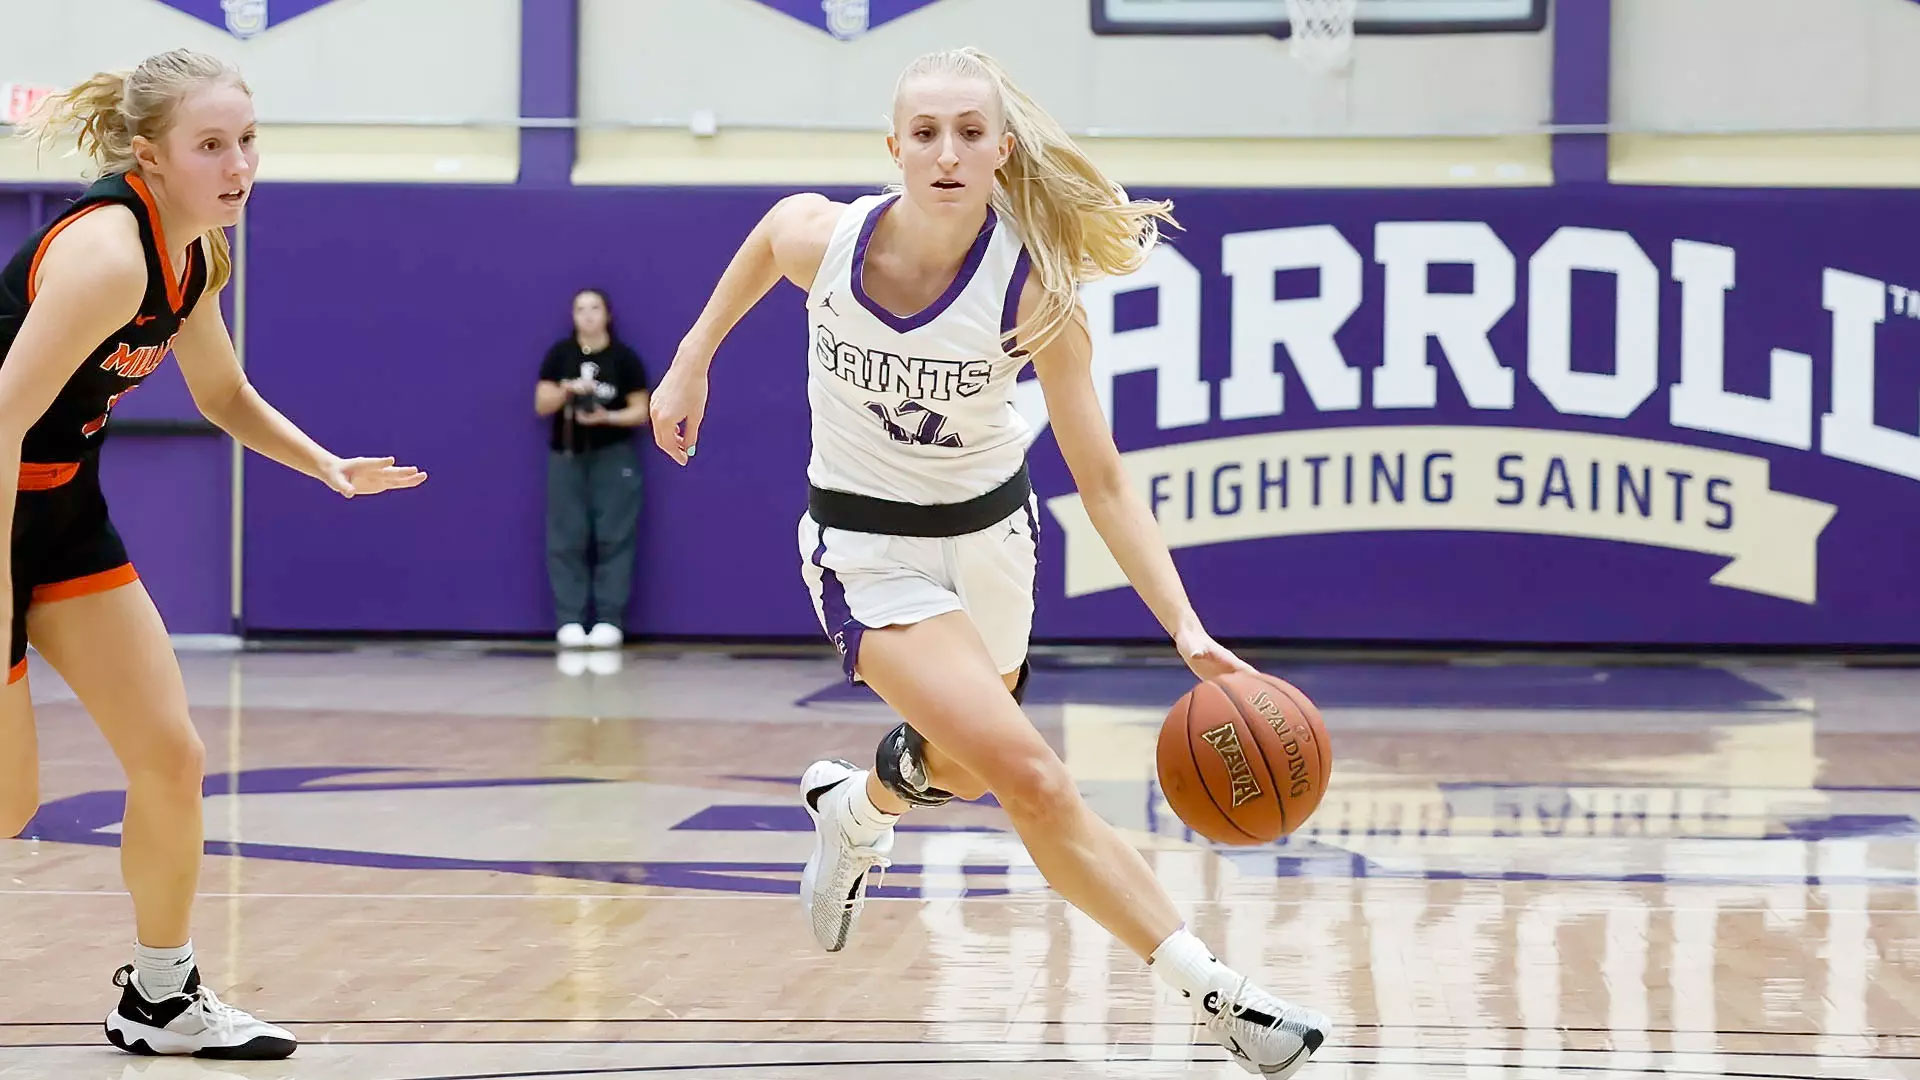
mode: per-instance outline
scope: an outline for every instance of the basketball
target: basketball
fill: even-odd
[[[1164,722],[1157,745],[1157,773],[1163,793],[1177,816],[1196,832],[1217,843],[1239,847],[1267,843],[1293,832],[1308,820],[1324,796],[1332,764],[1330,744],[1320,711],[1302,691],[1282,679],[1263,674],[1233,673],[1213,682],[1201,682],[1173,705]]]

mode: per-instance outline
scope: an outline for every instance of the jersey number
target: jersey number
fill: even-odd
[[[881,402],[868,402],[866,408],[878,418],[891,439],[900,443],[956,448],[963,447],[959,434],[944,431],[949,417],[928,409],[917,402],[907,401],[891,412]]]
[[[129,388],[113,395],[106,401],[106,411],[82,427],[83,437],[91,437],[99,432],[107,423],[113,408],[117,401],[133,388]]]

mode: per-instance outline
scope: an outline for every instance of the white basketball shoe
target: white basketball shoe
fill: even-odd
[[[869,843],[859,844],[848,833],[861,831],[853,828],[843,787],[849,781],[864,782],[865,773],[842,760],[824,760],[813,763],[802,776],[803,803],[815,827],[815,844],[801,879],[800,895],[817,942],[830,953],[843,949],[862,910],[870,879],[887,866],[895,837],[890,827]]]

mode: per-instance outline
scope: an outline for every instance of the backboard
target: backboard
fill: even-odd
[[[1092,28],[1096,34],[1222,35],[1269,34],[1284,37],[1288,34],[1286,0],[1091,0]],[[1538,31],[1545,27],[1548,0],[1357,0],[1354,28],[1358,34],[1423,34]]]

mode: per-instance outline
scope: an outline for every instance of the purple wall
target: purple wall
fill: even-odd
[[[1158,487],[1169,530],[1187,529],[1185,476],[1192,469],[1198,520],[1247,538],[1181,548],[1175,555],[1215,632],[1256,638],[1691,643],[1919,643],[1920,481],[1910,436],[1920,419],[1920,274],[1891,223],[1920,210],[1920,193],[1618,189],[1604,191],[1174,192],[1185,226],[1173,245],[1197,271],[1197,302],[1177,288],[1124,292],[1112,303],[1105,355],[1141,351],[1131,334],[1197,311],[1201,420],[1157,414],[1157,388],[1178,382],[1179,340],[1144,351],[1166,368],[1112,379],[1116,438],[1123,452],[1186,456]],[[657,378],[737,242],[777,191],[263,186],[252,216],[251,377],[273,401],[341,453],[395,454],[433,473],[421,490],[349,503],[257,457],[247,463],[246,624],[265,630],[545,633],[550,617],[542,554],[544,428],[528,407],[538,356],[565,328],[570,291],[591,282],[613,293],[624,331]],[[697,466],[682,472],[642,444],[648,488],[631,630],[644,635],[814,637],[793,547],[807,448],[800,295],[784,286],[737,330],[716,366],[715,394]],[[133,421],[184,421],[196,415],[173,364],[122,403],[105,473],[117,520],[171,627],[188,632],[227,631],[228,452],[223,438],[140,434]],[[1416,323],[1433,299],[1494,289],[1510,264],[1513,296],[1483,336],[1512,383],[1511,407],[1475,407],[1435,337],[1423,345],[1436,370],[1434,407],[1399,407],[1375,384],[1392,328]],[[1723,329],[1727,387],[1771,395],[1773,350],[1805,354],[1812,374],[1806,450],[1700,430],[1669,413],[1684,351]],[[1232,381],[1236,321],[1253,356],[1287,323],[1265,305],[1337,291],[1357,273],[1359,303],[1335,336],[1357,397],[1309,385],[1287,344],[1269,349],[1285,382],[1285,411],[1251,407]],[[1046,515],[1037,632],[1042,638],[1153,637],[1156,627],[1125,588],[1067,595],[1067,568],[1089,569],[1053,506]],[[1821,423],[1835,407],[1836,327],[1852,373],[1869,344],[1880,467],[1857,463]],[[1579,379],[1614,370],[1616,326],[1650,313],[1651,340],[1625,349],[1626,360],[1656,354],[1655,388],[1622,420],[1597,415],[1619,384]],[[1374,501],[1373,457],[1448,453],[1460,487],[1438,510],[1417,489]],[[1569,371],[1554,379],[1534,282],[1567,280]],[[0,191],[0,242],[12,246],[58,198]],[[1292,470],[1288,511],[1256,515],[1256,467],[1287,457]],[[1272,271],[1269,263],[1324,249],[1333,233],[1252,234],[1327,225],[1350,251],[1318,269]],[[1032,454],[1043,501],[1070,491],[1050,432]],[[1548,271],[1598,252],[1642,264],[1631,289],[1610,273]],[[1334,521],[1346,449],[1357,452],[1356,520]],[[1213,514],[1211,486],[1239,476],[1241,512]],[[1434,248],[1388,301],[1390,265],[1409,266],[1409,244]],[[1469,222],[1438,242],[1392,228],[1408,222]],[[1507,468],[1526,479],[1521,508],[1508,507],[1493,472]],[[1732,258],[1722,320],[1700,314],[1721,289],[1704,284]],[[1323,507],[1311,506],[1308,457],[1327,453]],[[1644,513],[1616,472],[1658,481]],[[1228,236],[1243,280],[1273,276],[1264,294],[1222,270]],[[1875,305],[1885,322],[1849,337],[1860,303]],[[1571,248],[1555,235],[1566,226],[1596,231]],[[1724,535],[1702,520],[1725,512],[1738,520]],[[1741,561],[1713,548],[1738,533]],[[1677,496],[1686,519],[1660,534]],[[1546,490],[1559,456],[1564,492]],[[1694,473],[1677,492],[1666,467]],[[1470,317],[1452,341],[1476,341]]]
[[[613,190],[277,187],[263,190],[251,218],[250,364],[255,385],[337,453],[396,455],[429,471],[432,479],[415,491],[345,504],[313,483],[252,457],[247,468],[246,622],[257,629],[399,629],[462,632],[541,632],[551,620],[543,553],[545,424],[532,413],[532,391],[542,353],[567,331],[570,294],[585,284],[603,284],[613,296],[618,324],[657,381],[681,332],[732,252],[723,241],[696,246],[686,223],[711,215],[711,237],[742,236],[767,196],[726,192],[650,194]],[[793,575],[791,519],[801,510],[806,439],[802,369],[768,349],[730,349],[707,440],[716,448],[691,475],[673,475],[648,443],[644,461],[647,490],[632,625],[641,632],[688,634],[801,634],[811,616]],[[782,342],[800,310],[795,292],[776,299],[742,325],[740,342]],[[739,563],[732,586],[692,577],[684,546],[693,540]],[[310,287],[321,279],[340,282],[334,303]],[[787,527],[766,527],[787,506],[794,508]],[[716,498],[728,489],[748,496],[738,503]],[[783,448],[780,461],[765,460],[768,446]]]
[[[1612,0],[1583,0],[1579,3],[1552,5],[1550,14],[1554,53],[1553,72],[1552,119],[1556,125],[1605,125],[1609,119],[1612,59]],[[1604,132],[1584,133],[1558,133],[1553,136],[1552,164],[1556,184],[1608,182],[1610,137]]]
[[[1423,426],[1424,449],[1451,453],[1461,469],[1511,439],[1532,519],[1550,511],[1560,532],[1621,528],[1613,468],[1659,476],[1687,446],[1725,452],[1693,481],[1680,546],[1512,533],[1494,495],[1456,496],[1464,525],[1435,518],[1415,493],[1359,531],[1249,539],[1178,551],[1190,587],[1217,634],[1260,638],[1781,643],[1920,643],[1912,601],[1920,592],[1920,484],[1825,453],[1818,415],[1829,410],[1835,318],[1824,307],[1828,269],[1920,288],[1907,244],[1885,227],[1920,211],[1916,192],[1520,191],[1174,193],[1186,229],[1174,243],[1200,274],[1200,372],[1210,385],[1204,424],[1157,424],[1154,375],[1125,375],[1114,383],[1116,435],[1123,452],[1179,445],[1212,462],[1224,451],[1210,440],[1313,430],[1358,443],[1361,468]],[[566,300],[578,285],[604,284],[656,380],[738,241],[778,191],[271,186],[261,188],[252,215],[251,373],[263,392],[340,453],[395,454],[432,472],[422,490],[349,503],[256,457],[247,466],[246,612],[251,629],[545,633],[551,618],[542,558],[543,429],[529,408],[538,356],[566,327]],[[715,366],[714,394],[697,465],[682,472],[645,447],[647,497],[632,627],[639,634],[810,637],[818,633],[798,577],[793,525],[803,506],[806,427],[800,293],[784,286],[737,330]],[[1220,386],[1233,366],[1233,281],[1221,271],[1225,236],[1313,224],[1337,227],[1360,272],[1360,303],[1336,337],[1347,365],[1360,369],[1358,408],[1317,407],[1288,352],[1275,349],[1288,403],[1282,415],[1225,420]],[[1498,265],[1475,272],[1441,253],[1392,312],[1375,228],[1384,222],[1481,222],[1514,267],[1513,301],[1485,336],[1514,385],[1510,409],[1472,408],[1433,339],[1425,347],[1438,369],[1436,408],[1376,407],[1372,388],[1389,324],[1405,323],[1419,294],[1491,289]],[[1812,357],[1811,451],[1672,426],[1667,402],[1680,371],[1681,291],[1671,263],[1676,239],[1733,248],[1738,271],[1725,303],[1726,385],[1747,394],[1766,394],[1771,349]],[[1607,388],[1563,376],[1558,408],[1534,377],[1530,275],[1554,260],[1540,248],[1563,226],[1615,231],[1646,260],[1638,300],[1619,302],[1612,274],[1571,273],[1571,375],[1612,371],[1616,314],[1657,309],[1651,340],[1627,358],[1657,352],[1658,388],[1623,420],[1588,416]],[[1127,590],[1064,595],[1065,530],[1047,514],[1037,634],[1044,638],[1151,636],[1158,630]],[[1920,430],[1920,322],[1900,309],[1877,329],[1877,424],[1896,431]],[[1770,470],[1770,478],[1723,476],[1717,490],[1750,550],[1735,584],[1710,583],[1730,559],[1685,545],[1718,542],[1701,489],[1726,462]],[[1559,454],[1585,506],[1591,448],[1606,458],[1605,511],[1537,504]],[[1139,291],[1114,305],[1115,328],[1149,327],[1184,301]],[[1283,270],[1253,303],[1318,296],[1334,273]],[[1834,507],[1830,523],[1790,537],[1775,492]],[[1043,500],[1069,491],[1050,433],[1032,455]],[[1312,520],[1303,511],[1266,520],[1268,532]],[[1649,509],[1627,527],[1657,531],[1663,511]],[[1162,516],[1181,513],[1178,477]],[[1605,436],[1595,445],[1556,432]]]
[[[224,437],[119,435],[103,455],[102,482],[114,521],[145,584],[169,628],[176,633],[231,633],[234,627],[230,611],[231,518],[229,441]]]

